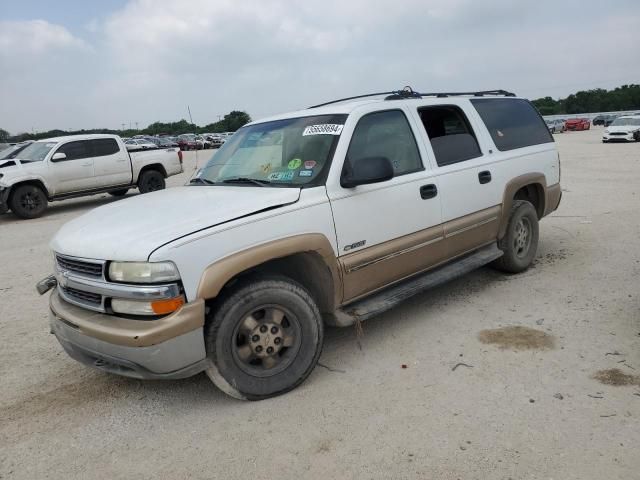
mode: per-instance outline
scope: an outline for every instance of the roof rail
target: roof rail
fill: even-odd
[[[421,93],[413,91],[411,87],[405,86],[402,90],[374,93],[348,97],[335,100],[308,107],[310,109],[316,108],[345,101],[377,96],[386,95],[385,100],[397,100],[413,98],[420,98],[428,96],[442,98],[453,96],[472,96],[481,97],[487,95],[512,97],[517,96],[513,93],[502,89],[470,92],[445,92]]]

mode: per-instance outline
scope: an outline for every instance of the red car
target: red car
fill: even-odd
[[[585,130],[589,130],[591,124],[589,120],[584,118],[573,118],[575,119],[570,119],[565,122],[565,126],[566,130],[572,131]]]

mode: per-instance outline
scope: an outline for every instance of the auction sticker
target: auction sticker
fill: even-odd
[[[317,135],[340,135],[343,129],[344,125],[340,124],[320,124],[316,125],[311,125],[306,127],[303,132],[302,136]]]
[[[311,177],[313,174],[313,170],[300,170],[299,172],[299,176],[302,177]]]
[[[316,162],[312,160],[310,160],[304,162],[304,168],[307,169],[312,169],[316,166]]]

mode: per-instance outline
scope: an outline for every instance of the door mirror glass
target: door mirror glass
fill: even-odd
[[[392,163],[387,157],[379,156],[369,157],[360,158],[352,162],[346,161],[343,175],[341,179],[341,186],[344,188],[353,188],[359,185],[378,183],[392,179],[394,175],[394,171]]]
[[[64,160],[68,157],[67,156],[65,153],[61,152],[56,152],[52,157],[52,161],[59,161]]]

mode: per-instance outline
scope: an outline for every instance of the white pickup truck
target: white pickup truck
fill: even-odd
[[[166,177],[183,173],[182,154],[178,148],[161,149],[129,153],[120,137],[113,135],[92,134],[58,137],[34,142],[19,153],[16,158],[0,161],[0,215],[10,209],[20,218],[35,218],[42,215],[50,201],[90,195],[107,192],[115,196],[124,196],[130,188],[137,187],[141,193],[164,189]]]
[[[216,385],[234,397],[254,400],[281,394],[299,385],[315,367],[322,348],[324,324],[345,326],[359,323],[417,293],[486,264],[511,273],[524,272],[535,258],[538,241],[538,221],[558,207],[561,198],[559,157],[549,130],[530,102],[504,91],[425,94],[405,90],[351,101],[339,101],[251,123],[238,130],[187,185],[100,207],[64,225],[50,243],[55,257],[54,273],[37,284],[40,294],[50,291],[50,328],[70,356],[94,368],[138,378],[181,378],[205,371]]]

